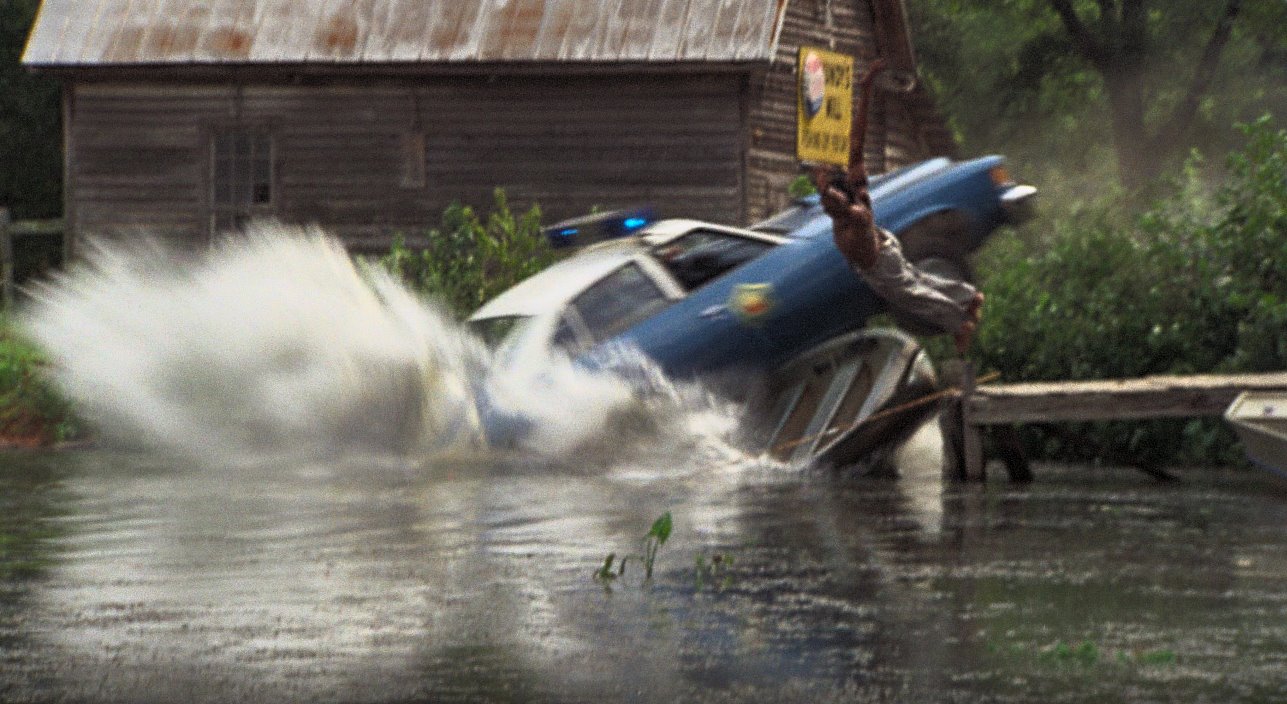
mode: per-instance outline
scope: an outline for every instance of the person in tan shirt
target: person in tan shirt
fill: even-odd
[[[963,354],[968,350],[980,322],[984,295],[968,282],[939,276],[919,269],[905,258],[897,239],[889,232],[876,226],[865,182],[855,184],[848,178],[841,181],[823,182],[820,194],[822,206],[833,222],[833,235],[836,246],[857,274],[890,305],[953,335],[958,354]]]

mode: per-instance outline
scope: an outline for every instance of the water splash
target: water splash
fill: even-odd
[[[201,253],[180,252],[149,239],[91,243],[82,264],[33,290],[33,304],[22,318],[27,331],[52,357],[55,378],[84,416],[105,434],[168,449],[218,465],[352,457],[394,457],[414,461],[446,457],[488,456],[478,412],[478,394],[533,421],[518,450],[554,458],[609,456],[625,447],[720,446],[735,425],[735,409],[721,407],[697,389],[681,389],[657,379],[665,393],[640,396],[635,385],[613,374],[587,371],[556,355],[539,355],[497,367],[490,352],[432,303],[427,303],[377,268],[357,266],[338,242],[319,229],[260,224]]]
[[[485,358],[438,315],[383,276],[362,277],[340,245],[317,230],[261,226],[198,255],[179,253],[152,240],[90,244],[85,263],[34,292],[35,305],[24,318],[31,335],[53,358],[58,382],[97,426],[110,434],[221,461],[389,450],[408,452],[439,446],[469,445],[467,374]]]

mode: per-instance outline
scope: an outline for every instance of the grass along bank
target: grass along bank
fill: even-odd
[[[81,427],[74,414],[70,403],[64,399],[45,374],[48,363],[42,352],[24,338],[7,315],[0,319],[0,447],[38,447],[74,439],[79,436]]]

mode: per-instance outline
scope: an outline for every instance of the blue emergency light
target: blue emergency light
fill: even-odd
[[[580,247],[600,241],[632,235],[658,218],[652,208],[646,206],[639,208],[602,212],[562,221],[543,229],[543,231],[552,247]]]

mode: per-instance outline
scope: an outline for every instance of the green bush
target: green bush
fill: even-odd
[[[811,177],[805,174],[801,174],[792,180],[788,185],[787,192],[793,198],[800,198],[818,193],[816,187]]]
[[[1170,188],[1173,194],[1131,217],[1132,202],[1120,193],[1095,203],[1066,207],[1036,224],[1048,230],[1037,238],[1001,240],[987,250],[978,265],[988,297],[975,354],[984,368],[1000,369],[1007,381],[1085,379],[1213,372],[1254,372],[1287,369],[1287,134],[1266,117],[1243,127],[1247,145],[1229,157],[1226,175],[1212,193],[1203,187],[1196,158]],[[1039,452],[1067,459],[1096,459],[1150,465],[1180,462],[1230,462],[1237,458],[1232,437],[1219,420],[1181,420],[1140,423],[1100,423],[1058,430],[1035,439]]]
[[[380,264],[418,291],[439,301],[457,316],[463,318],[488,300],[519,281],[541,270],[553,262],[554,256],[541,231],[539,206],[534,206],[520,216],[512,213],[503,189],[495,189],[492,211],[482,218],[470,206],[454,203],[444,211],[441,229],[432,229],[425,233],[427,243],[423,249],[409,249],[403,236],[396,237],[390,252],[380,259]]]
[[[8,320],[0,320],[0,438],[7,442],[23,445],[38,445],[70,439],[79,433],[78,424],[72,413],[70,404],[56,391],[43,372],[47,362],[42,353],[18,334]]]

